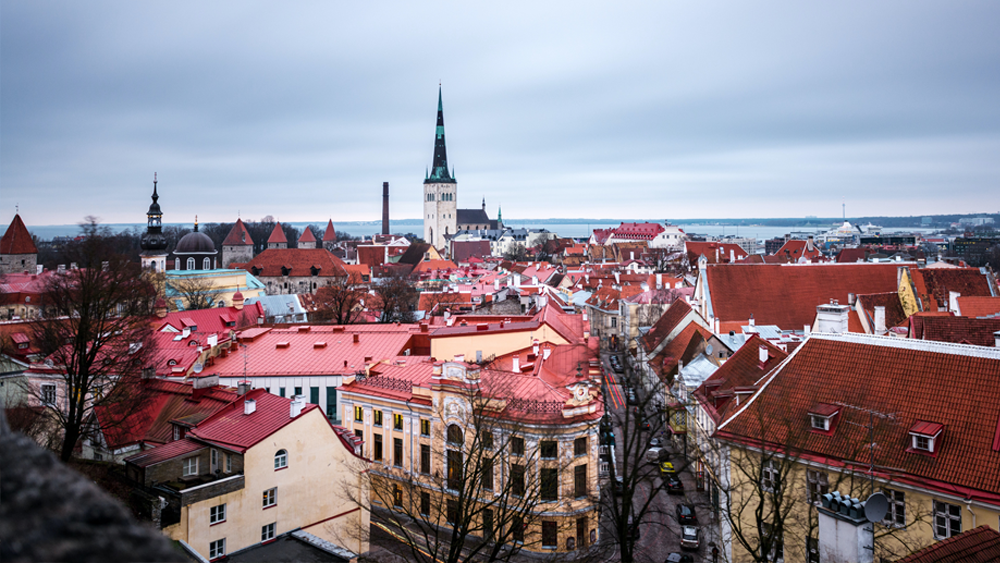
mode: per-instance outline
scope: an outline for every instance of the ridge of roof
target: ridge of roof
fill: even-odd
[[[910,339],[855,333],[843,333],[839,334],[831,333],[812,332],[809,337],[824,340],[838,340],[869,345],[875,345],[899,349],[967,356],[988,359],[1000,360],[1000,348],[938,341]]]

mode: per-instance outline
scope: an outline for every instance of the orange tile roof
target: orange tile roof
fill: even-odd
[[[1000,297],[963,296],[958,298],[959,312],[961,316],[978,318],[987,317],[995,317],[1000,315]]]
[[[910,317],[909,332],[909,338],[913,339],[934,341],[972,344],[982,346],[995,347],[995,341],[993,333],[1000,330],[1000,318],[992,318],[980,319],[976,318],[918,314]]]
[[[28,231],[19,214],[15,214],[11,224],[0,239],[0,254],[9,255],[32,254],[37,254],[37,250]]]
[[[878,476],[1000,505],[1000,447],[994,446],[1000,399],[1000,349],[853,334],[831,335],[814,334],[762,381],[760,391],[719,427],[719,437],[752,444],[762,440],[772,447],[789,448],[808,459],[840,463],[865,471],[869,462],[868,451],[867,408],[894,418],[878,423],[879,447],[876,463]],[[919,421],[941,424],[944,429],[932,456],[911,452],[909,430]],[[807,412],[817,403],[846,405],[833,432],[829,435],[811,432]]]
[[[924,288],[918,287],[919,296],[924,302],[924,310],[935,310],[948,307],[949,292],[954,291],[959,293],[963,296],[974,296],[987,297],[992,295],[988,278],[977,268],[953,268],[931,269],[925,268],[917,271],[914,281],[919,277],[923,284]]]
[[[336,242],[336,233],[332,223],[332,219],[330,219],[326,228],[323,238],[323,242]]]
[[[276,222],[273,230],[266,243],[287,243],[287,239],[281,227],[280,222]]]
[[[316,242],[316,238],[313,234],[311,229],[307,226],[298,240],[298,242],[303,243]]]
[[[1000,563],[1000,532],[991,528],[987,524],[978,527],[932,544],[925,548],[900,559],[895,563]]]
[[[240,218],[239,217],[236,223],[222,243],[225,246],[253,246],[253,240],[249,232]]]
[[[745,258],[749,255],[743,248],[736,244],[731,243],[687,241],[685,247],[692,265],[697,262],[698,258],[704,254],[709,264],[726,263],[730,262],[731,253],[737,261]]]
[[[897,292],[888,292],[884,293],[868,294],[857,295],[857,299],[865,315],[869,327],[874,333],[875,325],[875,307],[880,306],[885,307],[885,324],[886,328],[891,328],[905,323],[907,318],[901,303]]]
[[[812,259],[822,257],[822,253],[815,245],[811,250],[808,248],[809,242],[805,240],[792,239],[785,242],[785,244],[774,253],[774,255],[787,257],[796,262],[800,258]]]
[[[279,277],[283,275],[282,268],[290,269],[289,276],[310,276],[312,267],[318,268],[318,277],[343,277],[347,275],[343,262],[324,248],[311,249],[295,248],[293,249],[266,249],[241,267],[259,277]]]
[[[740,348],[694,392],[696,396],[716,422],[727,417],[734,412],[735,401],[730,401],[732,389],[753,386],[766,374],[787,357],[787,353],[762,338],[757,334],[752,334]],[[761,364],[759,351],[762,346],[768,350],[768,360]]]
[[[843,304],[848,304],[848,293],[863,294],[883,293],[897,290],[897,264],[813,264],[801,265],[735,264],[731,265],[709,265],[706,272],[714,316],[724,322],[743,320],[753,317],[759,325],[775,325],[785,330],[800,330],[806,325],[812,325],[816,315],[816,307],[836,299]]]
[[[661,341],[669,335],[693,309],[683,300],[679,299],[674,301],[652,327],[646,335],[641,338],[641,342],[645,349],[651,351],[660,345]]]

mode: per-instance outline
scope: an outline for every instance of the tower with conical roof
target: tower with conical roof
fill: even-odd
[[[37,249],[30,234],[18,213],[16,212],[12,222],[0,240],[0,274],[25,273],[35,274],[37,267]]]
[[[157,182],[157,177],[154,171],[154,189],[151,197],[152,201],[147,212],[147,231],[143,235],[140,242],[141,251],[140,256],[141,264],[144,269],[149,269],[155,272],[165,272],[168,242],[162,231],[162,212],[158,203]]]
[[[448,170],[443,113],[442,92],[439,85],[439,94],[436,131],[432,168],[427,172],[424,183],[424,240],[438,248],[445,248],[446,238],[456,233],[457,221],[457,185],[453,171]]]
[[[230,268],[233,263],[245,264],[253,259],[254,242],[247,228],[239,217],[234,226],[223,242],[222,263],[225,268]]]

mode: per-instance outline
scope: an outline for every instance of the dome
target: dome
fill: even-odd
[[[168,242],[165,236],[162,233],[146,231],[141,238],[140,248],[144,251],[151,252],[164,250],[168,247]]]
[[[183,255],[190,254],[209,255],[213,255],[217,254],[213,241],[208,236],[203,233],[195,231],[187,234],[181,238],[176,247],[173,253]]]

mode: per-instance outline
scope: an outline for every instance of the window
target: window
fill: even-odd
[[[457,500],[452,499],[448,499],[446,507],[446,518],[448,523],[453,525],[457,522],[458,518],[458,504]]]
[[[302,395],[302,387],[294,387],[294,394],[295,396],[299,396]]]
[[[420,472],[424,474],[431,474],[431,457],[430,446],[426,444],[421,444],[420,449]]]
[[[383,456],[383,436],[378,433],[373,434],[374,444],[374,448],[373,457],[374,461],[381,461]]]
[[[211,269],[211,263],[210,259],[206,257],[206,258],[203,259],[203,268],[201,269],[207,270]]]
[[[286,388],[284,387],[280,387],[279,390],[279,396],[281,397],[285,397],[286,395]]]
[[[482,475],[481,473],[482,488],[486,490],[493,490],[494,481],[493,460],[492,458],[484,458],[482,461]]]
[[[326,392],[326,413],[328,418],[332,420],[336,418],[336,412],[337,414],[336,405],[336,387],[327,387]]]
[[[355,436],[364,441],[364,437],[363,439],[364,434],[363,430],[357,429],[355,429],[354,432]]]
[[[216,506],[212,506],[210,509],[210,525],[226,521],[226,504],[221,504]]]
[[[393,505],[396,507],[402,507],[402,488],[398,485],[393,485]]]
[[[525,491],[525,468],[523,465],[513,464],[510,471],[511,487],[512,493],[516,496],[523,496]]]
[[[585,548],[587,545],[586,531],[587,531],[587,517],[576,518],[576,542],[580,548]]]
[[[888,502],[888,510],[885,517],[882,522],[885,526],[905,527],[906,521],[905,497],[904,492],[890,489],[883,489],[883,492],[887,498]]]
[[[362,422],[363,420],[363,407],[359,406],[355,406],[354,409],[354,420],[358,422]]]
[[[186,262],[186,269],[189,270],[194,270],[195,268],[195,259],[193,258],[188,258]]]
[[[216,559],[225,556],[226,552],[225,546],[226,542],[225,538],[218,540],[210,542],[210,555],[209,559]]]
[[[272,523],[262,526],[261,535],[261,542],[265,542],[274,539],[275,533],[276,523]]]
[[[393,438],[394,456],[394,465],[397,467],[403,467],[403,440],[400,438]]]
[[[41,384],[41,401],[43,405],[54,406],[56,402],[56,385],[52,384]]]
[[[464,444],[463,434],[462,429],[457,425],[453,424],[448,426],[447,433],[447,443],[455,445],[460,445]]]
[[[807,563],[820,563],[819,546],[819,542],[817,538],[807,537],[806,553],[807,555]]]
[[[761,486],[764,491],[776,493],[780,491],[781,484],[780,479],[780,474],[778,464],[773,460],[769,460],[764,462],[761,469]]]
[[[319,394],[320,390],[319,387],[310,387],[310,404],[319,404]]]
[[[213,448],[210,451],[210,466],[213,473],[218,469],[219,465],[219,453],[217,449]]]
[[[430,493],[426,492],[420,492],[420,514],[425,516],[429,516],[430,512]]]
[[[818,505],[821,501],[821,496],[829,492],[827,473],[818,471],[808,470],[806,471],[808,495],[808,500],[813,503]]]
[[[275,453],[274,459],[274,469],[276,470],[281,469],[287,467],[287,451],[283,449]]]
[[[934,533],[935,539],[945,539],[961,533],[962,529],[961,524],[961,507],[957,505],[953,505],[935,500],[933,503],[934,521]]]
[[[430,436],[430,421],[426,419],[420,419],[420,434],[424,436]]]
[[[587,455],[587,437],[581,437],[574,440],[574,456],[582,456]]]
[[[447,488],[454,490],[460,490],[462,486],[463,460],[463,456],[462,452],[454,450],[447,450]]]
[[[587,469],[588,468],[587,464],[581,464],[574,467],[574,496],[578,498],[587,496],[588,492]]]
[[[383,412],[380,410],[373,410],[373,425],[378,426],[382,426],[383,422]]]
[[[494,436],[492,431],[485,431],[481,433],[481,437],[482,447],[485,449],[492,450],[494,447]]]
[[[262,500],[264,500],[262,504],[263,508],[268,508],[276,505],[276,494],[277,488],[275,487],[264,491]]]
[[[524,543],[524,527],[523,518],[519,516],[513,516],[511,525],[512,527],[512,536],[515,542]]]
[[[541,457],[544,459],[555,459],[557,456],[557,452],[558,450],[556,441],[545,440],[540,442]]]
[[[515,455],[524,456],[524,439],[521,437],[511,437],[511,453]]]
[[[912,435],[912,448],[916,450],[929,452],[933,451],[932,445],[933,441],[930,437],[919,435]]]
[[[557,500],[558,494],[558,470],[554,468],[541,468],[541,474],[540,493],[542,501],[553,501]]]
[[[227,473],[231,473],[232,471],[232,461],[233,455],[228,453],[226,454],[225,455],[225,472]]]
[[[553,549],[557,547],[557,523],[553,521],[542,521],[542,544],[543,548],[551,548]]]
[[[483,509],[482,520],[483,538],[489,538],[493,536],[493,531],[494,515],[492,509]]]
[[[762,540],[766,537],[770,538],[771,545],[771,549],[767,560],[779,562],[783,561],[783,539],[780,534],[780,531],[774,533],[772,538],[772,528],[770,524],[766,522],[762,522],[760,531]]]
[[[198,474],[198,457],[189,457],[191,458],[184,459],[182,463],[182,476],[193,476]]]
[[[829,431],[830,427],[830,418],[828,417],[812,414],[814,415],[810,415],[811,423],[812,428],[816,430],[823,431]]]
[[[393,428],[396,430],[403,430],[403,414],[393,414]]]

